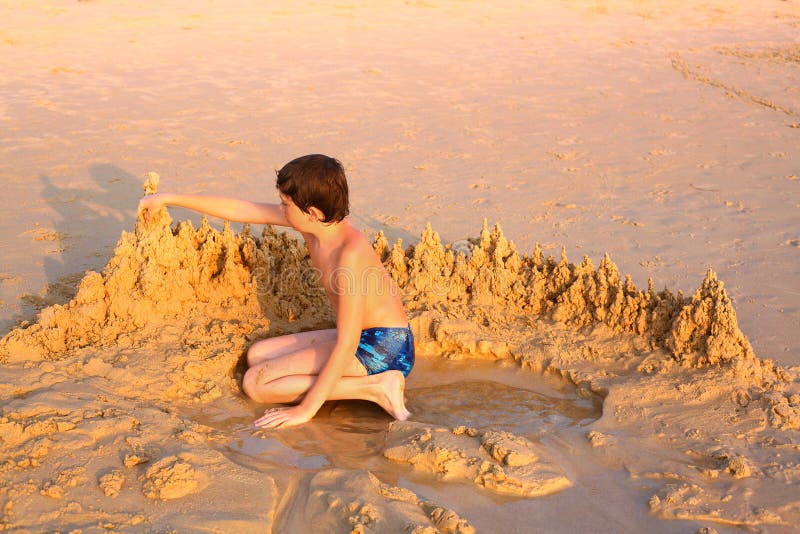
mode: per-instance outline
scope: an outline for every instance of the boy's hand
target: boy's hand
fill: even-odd
[[[313,415],[299,405],[282,408],[275,408],[267,409],[262,417],[255,421],[255,426],[262,428],[283,428],[303,424],[311,419]]]
[[[165,205],[161,194],[159,193],[144,196],[139,202],[137,212],[139,216],[144,215],[146,211],[148,215],[152,215]]]

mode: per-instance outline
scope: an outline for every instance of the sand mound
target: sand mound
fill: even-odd
[[[2,340],[3,351],[14,360],[41,357],[52,359],[63,357],[71,351],[88,345],[101,346],[113,343],[125,348],[171,319],[202,316],[259,317],[259,310],[249,270],[245,266],[237,239],[227,226],[223,232],[212,230],[205,221],[196,231],[189,222],[178,224],[173,231],[167,210],[163,210],[150,221],[138,221],[134,233],[123,232],[112,257],[102,275],[89,270],[80,283],[75,298],[64,306],[56,305],[42,310],[36,323],[22,330],[14,330]],[[145,185],[145,193],[156,191],[158,176],[151,172]]]
[[[448,481],[459,480],[473,483],[496,493],[528,497],[539,497],[557,492],[569,487],[571,483],[556,465],[541,459],[543,449],[526,439],[506,432],[488,431],[481,432],[473,428],[458,427],[453,429],[429,427],[418,423],[408,422],[394,422],[390,430],[384,456],[390,460],[410,463],[416,468]]]
[[[265,314],[290,320],[319,316],[326,321],[327,302],[311,278],[305,248],[295,240],[266,228],[261,240],[254,239],[247,228],[239,235],[234,234],[227,223],[221,232],[211,228],[205,218],[196,230],[190,221],[179,222],[173,229],[167,210],[163,209],[151,218],[138,220],[133,233],[123,232],[112,257],[102,274],[90,270],[80,282],[75,298],[65,305],[55,305],[42,310],[35,323],[12,331],[0,342],[0,358],[15,360],[61,358],[78,348],[89,346],[107,346],[128,347],[159,335],[158,330],[169,324],[183,325],[207,318],[247,325],[249,330],[266,327]],[[145,187],[145,193],[155,192],[159,176],[150,172]],[[310,285],[317,291],[307,291]]]
[[[667,348],[677,361],[700,366],[728,362],[738,358],[753,359],[754,355],[749,343],[739,328],[731,301],[715,273],[709,269],[702,284],[690,299],[666,290],[655,293],[651,279],[647,291],[637,290],[629,276],[621,277],[617,267],[606,254],[596,270],[588,256],[579,264],[570,263],[563,252],[558,263],[551,257],[545,258],[538,246],[531,257],[519,255],[514,245],[506,239],[498,224],[490,232],[485,221],[479,238],[471,240],[470,254],[454,250],[452,245],[443,246],[438,235],[428,226],[423,233],[419,244],[404,250],[400,239],[391,249],[382,233],[378,235],[374,245],[396,282],[403,288],[412,309],[437,309],[452,303],[457,305],[498,306],[531,316],[544,316],[576,328],[601,322],[617,332],[628,332],[646,336],[659,346]]]

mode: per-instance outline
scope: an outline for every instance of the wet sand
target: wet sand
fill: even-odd
[[[432,2],[297,6],[168,2],[149,12],[128,2],[28,3],[0,9],[0,104],[2,201],[0,289],[2,431],[0,499],[4,529],[188,529],[202,521],[211,531],[298,530],[313,522],[341,531],[432,525],[444,531],[540,528],[544,531],[750,529],[787,533],[797,521],[800,331],[797,147],[800,128],[799,5],[795,2],[617,2],[492,3]],[[245,400],[240,392],[241,354],[255,338],[329,325],[330,311],[296,279],[266,291],[263,266],[301,269],[302,253],[290,240],[269,234],[258,248],[236,231],[219,234],[193,214],[175,208],[176,242],[166,226],[133,228],[145,172],[159,172],[162,190],[274,199],[274,168],[308,151],[333,154],[345,162],[351,186],[353,221],[367,233],[385,232],[387,246],[426,243],[425,223],[474,259],[483,219],[498,222],[520,256],[494,238],[487,251],[501,250],[499,264],[474,265],[444,297],[418,283],[456,264],[432,241],[415,254],[385,259],[396,278],[404,281],[421,357],[406,391],[416,430],[394,425],[380,409],[363,403],[331,403],[310,425],[280,433],[256,433],[248,424],[264,409]],[[570,485],[544,497],[497,492],[499,476],[529,481],[542,465],[559,472]],[[588,280],[606,283],[605,251],[638,289],[617,291],[632,299],[622,314]],[[447,439],[446,456],[403,462],[425,433]],[[510,432],[514,458],[533,446],[541,458],[521,466],[498,452],[494,432]],[[491,278],[496,272],[531,273],[515,290]],[[488,461],[471,483],[455,457]],[[671,294],[657,314],[646,280]],[[227,266],[220,280],[200,268],[216,257]],[[716,273],[696,306],[689,302],[710,268]],[[157,280],[164,266],[185,269],[185,278]],[[536,301],[537,275],[551,294]],[[703,302],[722,313],[702,318]],[[681,328],[660,330],[658,316]],[[559,262],[562,246],[572,262]],[[694,311],[680,320],[682,305]]]

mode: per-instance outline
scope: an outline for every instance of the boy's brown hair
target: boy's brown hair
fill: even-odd
[[[320,154],[311,154],[294,159],[282,167],[277,173],[276,186],[281,193],[287,196],[303,211],[307,213],[312,206],[323,212],[324,218],[321,222],[327,223],[338,222],[349,214],[349,194],[345,173],[342,165],[337,159]]]

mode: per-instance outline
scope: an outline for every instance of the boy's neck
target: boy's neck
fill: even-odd
[[[325,247],[334,246],[339,243],[344,239],[344,235],[349,225],[348,220],[344,220],[331,224],[318,223],[318,225],[309,231],[319,243],[321,245]]]

